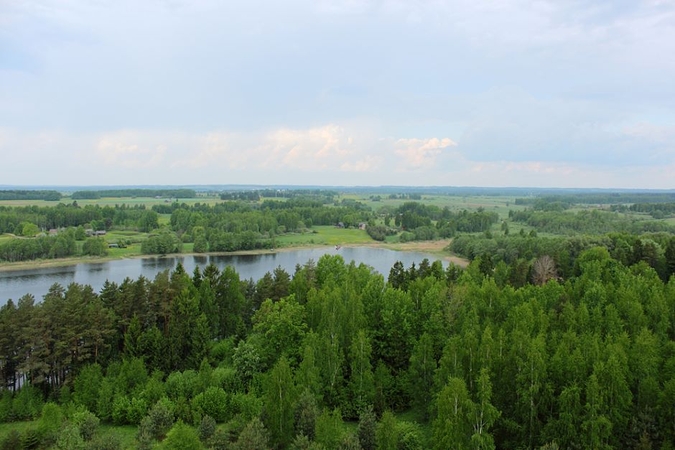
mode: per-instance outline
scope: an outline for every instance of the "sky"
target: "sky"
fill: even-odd
[[[227,0],[0,0],[0,185],[156,185],[235,184],[579,187],[675,189],[675,0],[536,0]]]

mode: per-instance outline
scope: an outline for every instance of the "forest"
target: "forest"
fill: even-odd
[[[129,279],[120,284],[108,283],[98,294],[85,285],[54,286],[40,303],[28,295],[0,309],[0,363],[3,387],[0,421],[33,421],[31,426],[5,436],[4,448],[122,448],[113,431],[102,436],[101,424],[136,425],[134,448],[216,448],[371,449],[672,448],[675,435],[675,279],[664,280],[643,260],[627,265],[612,257],[606,246],[595,246],[579,253],[570,276],[559,276],[552,258],[540,257],[531,264],[525,284],[513,285],[508,266],[504,274],[476,259],[465,269],[424,261],[416,267],[394,266],[387,279],[363,265],[348,264],[339,256],[326,256],[298,267],[292,276],[280,268],[258,280],[241,280],[234,269],[208,266],[189,275],[181,269],[161,273],[155,280]]]
[[[471,261],[466,268],[427,259],[408,268],[397,262],[385,276],[335,255],[298,265],[292,275],[279,267],[258,280],[241,279],[233,267],[207,266],[187,274],[180,265],[153,278],[128,278],[119,284],[109,282],[98,292],[83,284],[54,285],[42,300],[27,295],[0,308],[0,448],[89,449],[423,449],[670,449],[675,447],[675,246],[670,203],[658,199],[630,205],[588,208],[561,197],[534,200],[527,207],[499,198],[502,206],[465,208],[466,201],[439,202],[436,197],[413,202],[408,195],[358,197],[312,192],[269,191],[279,199],[234,194],[220,203],[114,205],[0,206],[0,225],[18,236],[0,243],[0,259],[7,261],[106,253],[106,239],[86,236],[85,229],[146,233],[140,247],[146,254],[180,252],[186,244],[196,252],[265,248],[287,233],[306,233],[318,226],[355,228],[364,223],[370,239],[402,242],[453,237],[448,250]],[[38,225],[63,227],[57,235],[34,235]]]

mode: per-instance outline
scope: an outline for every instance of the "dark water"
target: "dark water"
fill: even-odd
[[[396,261],[401,261],[407,269],[413,262],[417,265],[426,257],[431,262],[438,258],[431,255],[414,252],[401,252],[384,249],[364,247],[344,248],[337,250],[331,247],[255,255],[195,255],[117,260],[100,263],[83,263],[70,266],[0,272],[0,305],[5,304],[8,299],[16,300],[27,293],[33,294],[39,301],[54,283],[58,283],[65,287],[72,282],[91,285],[98,293],[106,280],[120,283],[127,277],[135,279],[142,275],[151,280],[161,271],[175,268],[179,261],[188,273],[192,273],[196,266],[203,268],[212,262],[221,269],[228,265],[234,266],[242,279],[258,279],[280,266],[292,275],[297,264],[304,264],[312,258],[315,262],[324,254],[341,255],[348,264],[351,260],[368,265],[386,277]]]

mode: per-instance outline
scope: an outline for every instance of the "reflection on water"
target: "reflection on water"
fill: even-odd
[[[311,259],[317,262],[324,254],[341,255],[346,262],[365,263],[386,277],[395,262],[400,261],[407,267],[414,263],[418,265],[425,257],[432,261],[437,258],[426,254],[414,252],[400,252],[384,249],[364,247],[344,248],[337,250],[330,247],[253,255],[189,255],[174,257],[156,257],[118,260],[101,263],[83,263],[71,266],[21,270],[0,273],[0,306],[10,298],[15,300],[28,293],[33,294],[39,301],[54,283],[59,283],[64,287],[73,282],[91,285],[98,293],[107,279],[120,284],[127,277],[135,279],[142,275],[151,280],[161,271],[175,269],[178,263],[182,264],[187,273],[192,273],[196,267],[202,268],[212,263],[222,270],[226,265],[234,266],[242,279],[258,280],[265,274],[280,266],[292,275],[297,264],[303,265]]]
[[[172,269],[176,266],[178,261],[182,262],[183,258],[166,257],[157,257],[153,258],[145,258],[141,259],[142,265],[143,270],[150,270],[159,272],[168,269]]]

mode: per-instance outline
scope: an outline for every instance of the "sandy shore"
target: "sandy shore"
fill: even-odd
[[[384,248],[392,250],[428,253],[437,257],[442,260],[454,263],[462,267],[468,265],[469,261],[463,258],[449,254],[444,249],[450,244],[451,240],[439,240],[435,241],[422,241],[390,244],[377,242],[358,244],[347,244],[342,247],[361,247]],[[45,268],[69,266],[84,263],[100,263],[122,259],[132,259],[155,258],[160,255],[145,255],[139,254],[119,257],[82,257],[51,259],[44,259],[11,263],[0,263],[0,272],[4,272]],[[228,252],[196,253],[183,253],[163,255],[169,257],[196,255],[202,256],[209,255],[253,255],[292,251],[310,248],[324,248],[333,246],[309,244],[311,245],[293,246],[276,248],[272,250],[268,249]]]

